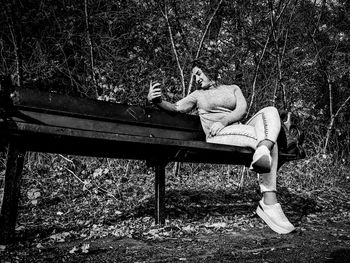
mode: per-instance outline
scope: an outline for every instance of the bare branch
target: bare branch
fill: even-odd
[[[22,48],[21,27],[21,23],[19,18],[14,16],[19,16],[18,11],[13,10],[13,8],[18,8],[17,6],[9,4],[4,6],[3,11],[7,20],[8,26],[10,31],[11,37],[13,43],[16,66],[16,70],[17,84],[20,88],[21,87],[23,82],[23,67]],[[16,23],[13,22],[16,21]]]
[[[186,36],[186,32],[184,32],[184,30],[179,19],[180,16],[178,10],[176,2],[177,1],[173,1],[173,8],[175,13],[175,17],[177,26],[177,30],[178,29],[181,36],[182,41],[185,47],[185,49],[190,55],[190,50]]]
[[[205,30],[203,34],[199,45],[197,51],[195,58],[196,60],[199,57],[200,53],[201,50],[204,42],[204,40],[208,32],[210,26],[213,20],[213,19],[218,11],[223,1],[224,0],[220,0],[220,1],[215,9],[206,26]]]
[[[204,42],[204,40],[208,33],[209,28],[214,18],[222,4],[223,0],[220,0],[220,1],[214,11],[208,22],[204,31],[199,45],[196,54],[195,58],[196,60],[199,56]],[[190,82],[189,80],[189,85],[188,89],[187,94],[190,94],[192,88],[193,76],[191,73]]]
[[[266,40],[264,47],[264,48],[261,55],[258,63],[255,70],[254,78],[252,86],[252,95],[251,99],[247,112],[246,116],[249,116],[249,113],[253,104],[255,96],[255,91],[257,78],[259,69],[263,58],[266,51],[267,46],[270,39],[270,35],[269,35]]]
[[[336,112],[337,113],[333,114],[333,102],[332,85],[329,79],[330,78],[327,78],[329,90],[329,101],[330,113],[331,119],[327,129],[327,132],[323,149],[323,153],[327,153],[326,152],[330,138],[333,128],[335,120],[343,109],[347,104],[350,100],[350,96],[345,100]]]
[[[329,106],[330,116],[333,117],[333,99],[332,84],[330,78],[329,80],[329,76],[327,76],[328,87],[329,93]]]
[[[335,118],[338,117],[339,113],[343,110],[343,107],[344,109],[346,105],[350,100],[350,96],[349,96],[340,107],[337,111],[334,116]]]
[[[172,49],[174,53],[177,64],[179,70],[183,92],[183,96],[185,96],[185,88],[186,90],[185,84],[183,71],[181,66],[180,63],[176,48],[173,37],[172,30],[169,19],[168,15],[168,11],[166,1],[164,2],[165,6],[163,11],[160,6],[160,10],[162,14],[166,21],[168,29],[172,47]]]
[[[105,189],[99,186],[95,183],[93,182],[97,189],[105,193],[109,196],[113,197],[116,201],[117,200],[119,199],[117,198],[111,193]],[[66,170],[72,175],[76,178],[75,179],[85,186],[88,184],[82,180],[71,170],[65,167],[65,171]],[[92,193],[89,189],[85,189],[91,194]]]
[[[97,87],[97,83],[94,72],[94,58],[92,41],[90,31],[89,17],[88,10],[88,5],[87,0],[84,0],[84,6],[85,22],[86,32],[87,42],[89,49],[90,68],[91,74],[91,79],[92,79],[94,84],[96,87],[95,92],[97,98],[98,96]]]
[[[60,157],[69,162],[73,164],[74,166],[74,162],[61,154],[59,154]]]
[[[286,30],[282,29],[281,28],[281,23],[283,23],[279,21],[287,7],[290,4],[291,0],[290,0],[283,6],[279,15],[274,20],[273,14],[274,12],[272,4],[271,7],[271,26],[274,40],[275,44],[276,56],[276,62],[278,71],[278,75],[275,82],[275,88],[272,101],[274,106],[276,101],[278,90],[282,88],[282,99],[283,105],[286,110],[287,107],[287,102],[285,86],[282,82],[282,78],[283,74],[282,70],[283,60],[285,54],[289,31],[292,19],[295,13],[296,6],[298,1],[296,0],[294,4],[293,9],[290,15],[287,23]],[[284,33],[284,41],[282,51],[281,51],[278,43],[280,38],[282,38]],[[280,31],[280,33],[277,32]],[[281,6],[281,1],[280,4]]]
[[[66,170],[72,175],[81,183],[84,185],[87,184],[79,178],[73,171],[66,167],[63,168]]]
[[[277,16],[276,17],[275,22],[278,22],[281,17],[283,14],[286,8],[289,4],[291,0],[289,0],[282,8],[282,9],[279,15]]]

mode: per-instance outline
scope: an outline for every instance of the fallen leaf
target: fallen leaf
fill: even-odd
[[[40,243],[39,242],[36,246],[36,248],[41,249],[43,249],[44,248],[42,244]]]
[[[20,231],[26,228],[24,226],[20,226],[18,227],[14,230],[19,231]]]
[[[117,210],[114,212],[116,216],[117,214],[118,216],[122,214],[123,213]]]
[[[83,254],[84,253],[88,253],[89,252],[90,244],[84,243],[86,244],[83,244],[81,248]]]
[[[93,174],[93,178],[96,178],[102,175],[103,170],[101,168],[97,168],[94,172]]]
[[[32,200],[35,199],[36,199],[41,196],[40,190],[36,188],[32,188],[34,189],[30,189],[27,193],[27,197]]]
[[[223,228],[227,227],[227,223],[225,222],[221,222],[217,223],[214,223],[210,225],[206,226],[209,228],[214,228],[218,229],[219,228]]]
[[[157,229],[153,229],[149,230],[146,234],[153,235],[157,235],[159,232],[159,230]]]
[[[65,242],[65,238],[71,235],[70,234],[69,232],[65,232],[56,234],[50,236],[50,238],[57,242]]]
[[[71,254],[73,254],[78,251],[78,249],[75,245],[69,252]]]
[[[183,231],[186,232],[194,232],[195,230],[195,228],[190,225],[187,226],[182,228]]]

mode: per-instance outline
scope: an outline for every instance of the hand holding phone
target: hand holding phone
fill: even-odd
[[[147,97],[149,101],[155,104],[158,104],[162,102],[162,97],[161,99],[162,92],[160,87],[160,83],[154,83],[151,81],[150,80],[150,85],[149,92]]]

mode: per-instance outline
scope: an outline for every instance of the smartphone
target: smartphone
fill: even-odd
[[[159,96],[157,97],[153,99],[152,98],[152,103],[155,104],[161,103],[162,101],[162,100],[161,96]]]

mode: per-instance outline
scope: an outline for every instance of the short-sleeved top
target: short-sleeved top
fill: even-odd
[[[219,122],[233,110],[235,109],[236,105],[236,100],[235,91],[238,86],[232,85],[221,85],[212,89],[204,90],[197,90],[193,92],[184,98],[175,103],[177,111],[182,112],[188,112],[197,107],[203,129],[207,137],[209,136],[209,132],[211,125],[215,122]]]

